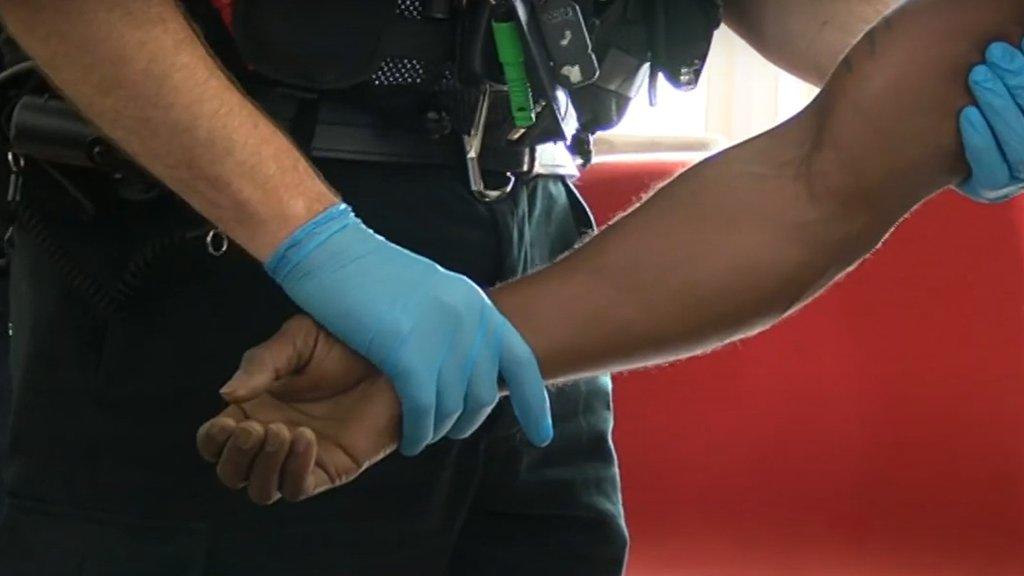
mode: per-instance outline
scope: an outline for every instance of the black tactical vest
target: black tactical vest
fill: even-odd
[[[476,0],[440,2],[425,0],[372,1],[354,0],[235,0],[231,31],[219,30],[224,25],[208,0],[184,0],[217,53],[238,73],[256,75],[289,85],[317,91],[339,91],[362,85],[433,90],[445,82],[450,86],[473,81],[460,76],[457,61],[488,56],[467,54],[468,14]],[[662,76],[679,89],[693,88],[699,80],[714,32],[721,23],[722,0],[578,0],[601,71],[595,82],[568,92],[583,132],[592,133],[612,127],[620,121],[630,101],[637,96],[643,79]],[[501,81],[499,69],[490,80]]]

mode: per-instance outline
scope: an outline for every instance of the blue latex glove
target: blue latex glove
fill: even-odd
[[[536,445],[547,445],[553,434],[547,392],[535,358],[527,343],[473,282],[391,243],[365,227],[346,204],[340,203],[318,215],[285,240],[265,266],[270,274],[301,307],[338,338],[365,357],[390,378],[401,401],[403,416],[401,452],[411,456],[442,437],[464,438],[473,432],[483,421],[499,398],[498,380],[499,372],[508,387],[513,409],[528,439]]]
[[[972,175],[958,187],[963,193],[976,200],[989,203],[1009,200],[1024,191],[1024,52],[1006,42],[996,42],[986,50],[986,62],[975,67],[970,73],[968,82],[977,104],[964,109],[960,117],[960,127],[967,159],[972,169]]]

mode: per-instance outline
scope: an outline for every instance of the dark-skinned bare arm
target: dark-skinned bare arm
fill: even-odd
[[[763,329],[803,304],[874,249],[902,217],[935,191],[964,177],[966,170],[956,120],[958,111],[971,101],[964,80],[989,43],[999,39],[1016,42],[1024,31],[1024,3],[1016,0],[916,0],[907,3],[870,30],[849,53],[813,104],[784,125],[705,161],[672,181],[646,202],[554,266],[495,291],[494,299],[535,349],[547,377],[554,378],[646,365],[705,351]]]
[[[785,125],[699,164],[564,260],[537,274],[495,290],[494,299],[535,349],[548,379],[635,366],[699,352],[766,327],[813,296],[877,245],[900,218],[940,187],[957,180],[966,172],[955,117],[969,99],[963,79],[989,41],[1018,39],[1024,31],[1024,3],[1017,0],[915,0],[867,35],[847,57],[814,104]],[[283,472],[285,494],[295,500],[344,483],[395,446],[399,406],[385,381],[306,318],[296,318],[270,340],[248,353],[233,381],[237,389],[226,397],[236,403],[198,431],[200,452],[217,466],[226,485],[235,486],[250,475],[254,446],[247,455],[227,449],[238,423],[261,431],[264,424],[279,422],[309,438],[304,449],[292,449]],[[250,497],[263,504],[272,500],[280,472],[276,469],[251,477]],[[366,401],[376,419],[356,422],[331,416]],[[365,386],[365,397],[346,399],[353,385]]]

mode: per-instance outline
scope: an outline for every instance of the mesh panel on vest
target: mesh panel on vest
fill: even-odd
[[[386,58],[370,78],[370,83],[375,86],[414,86],[423,84],[427,79],[427,75],[423,61],[412,58]],[[398,15],[411,19],[421,19],[423,12],[423,0],[398,0],[396,10]]]
[[[371,78],[371,82],[377,86],[393,86],[422,84],[426,76],[422,61],[409,58],[388,58],[382,62]]]
[[[427,81],[428,75],[424,61],[412,58],[386,58],[370,78],[370,83],[375,86],[385,87],[396,86],[415,86],[423,84]],[[423,0],[396,0],[396,13],[403,17],[411,19],[423,19]],[[224,20],[230,28],[235,0],[211,0],[212,4],[219,10]]]
[[[423,7],[422,0],[398,0],[397,13],[402,16],[409,18],[416,19],[422,18]]]

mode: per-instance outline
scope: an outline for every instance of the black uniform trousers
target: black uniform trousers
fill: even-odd
[[[17,226],[11,274],[13,403],[10,454],[7,464],[8,511],[0,530],[0,575],[292,575],[617,575],[623,568],[626,544],[616,461],[610,438],[612,419],[609,377],[590,378],[551,392],[556,436],[549,448],[535,449],[523,438],[507,401],[502,401],[479,431],[466,441],[441,441],[414,459],[391,455],[352,484],[301,503],[258,507],[218,484],[213,468],[198,457],[194,444],[196,427],[223,407],[216,391],[233,372],[243,351],[271,335],[296,309],[253,259],[234,246],[218,257],[207,250],[205,224],[170,195],[129,203],[113,199],[120,186],[98,175],[75,180],[96,210],[78,210],[52,178],[28,175],[23,186],[27,208]],[[488,204],[470,195],[460,168],[352,163],[320,161],[319,168],[369,226],[390,239],[488,286],[548,263],[574,245],[591,224],[585,208],[563,177],[539,176],[520,183],[508,197]]]
[[[10,413],[10,396],[11,392],[9,363],[8,359],[9,351],[8,329],[7,325],[8,319],[8,277],[5,265],[4,269],[0,270],[0,468],[6,460]],[[3,479],[0,475],[0,517],[5,509],[5,491],[3,487]]]

